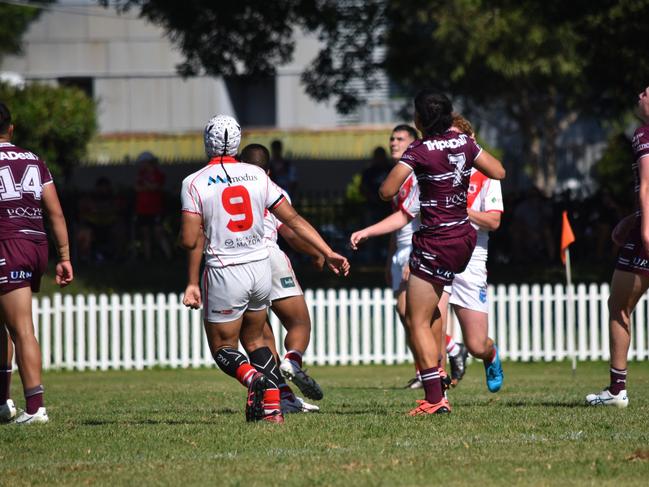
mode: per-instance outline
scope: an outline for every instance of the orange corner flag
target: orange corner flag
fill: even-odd
[[[566,263],[566,257],[565,252],[568,247],[575,241],[574,233],[573,232],[568,218],[567,211],[564,210],[562,216],[562,221],[561,244],[561,259],[564,266]]]

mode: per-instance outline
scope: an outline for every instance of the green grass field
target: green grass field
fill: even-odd
[[[410,418],[405,414],[423,393],[400,389],[413,372],[409,366],[314,367],[310,370],[326,391],[319,414],[288,416],[285,425],[247,424],[243,416],[244,388],[217,370],[158,370],[138,372],[71,373],[55,372],[44,374],[50,425],[26,427],[0,426],[0,486],[37,485],[361,485],[646,485],[649,474],[649,363],[632,363],[630,369],[630,406],[626,410],[585,408],[583,396],[603,386],[607,379],[607,364],[580,364],[574,378],[568,364],[505,364],[506,385],[498,395],[486,392],[481,363],[470,364],[466,377],[451,394],[452,415]],[[13,383],[14,398],[23,406],[18,378]]]

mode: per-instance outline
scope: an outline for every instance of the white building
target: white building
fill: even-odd
[[[4,58],[0,71],[19,73],[27,82],[34,81],[81,87],[99,102],[99,133],[131,132],[183,132],[201,130],[205,121],[216,112],[235,115],[246,126],[276,127],[280,129],[329,127],[363,121],[393,123],[394,112],[386,110],[387,102],[372,103],[354,116],[343,118],[336,113],[332,103],[316,103],[308,97],[300,83],[300,74],[305,66],[317,54],[318,42],[314,37],[299,36],[292,63],[278,68],[276,77],[252,85],[204,76],[184,79],[177,74],[175,66],[183,60],[181,52],[166,38],[162,29],[139,18],[136,9],[120,15],[113,8],[103,9],[92,2],[52,4],[30,27],[23,40],[24,56]],[[387,101],[387,89],[381,95]]]

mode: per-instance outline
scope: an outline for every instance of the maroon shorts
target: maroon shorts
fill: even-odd
[[[410,257],[410,267],[411,273],[422,279],[435,284],[450,285],[456,274],[464,271],[469,262],[476,244],[477,232],[469,225],[470,231],[464,235],[456,238],[442,239],[420,235],[416,232],[413,236],[413,250]]]
[[[640,234],[640,218],[632,229],[627,236],[624,244],[620,249],[618,253],[617,260],[615,268],[624,271],[649,276],[649,256],[643,246]]]
[[[48,242],[37,242],[25,239],[0,240],[0,295],[29,285],[34,293],[39,291],[41,278],[47,268],[48,254]]]

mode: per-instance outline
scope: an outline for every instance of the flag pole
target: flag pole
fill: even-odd
[[[570,255],[569,248],[566,248],[565,252],[566,264],[565,263],[566,271],[567,293],[567,314],[569,331],[570,351],[572,362],[572,373],[574,377],[576,374],[577,361],[576,342],[576,329],[574,307],[574,296],[572,283]]]

